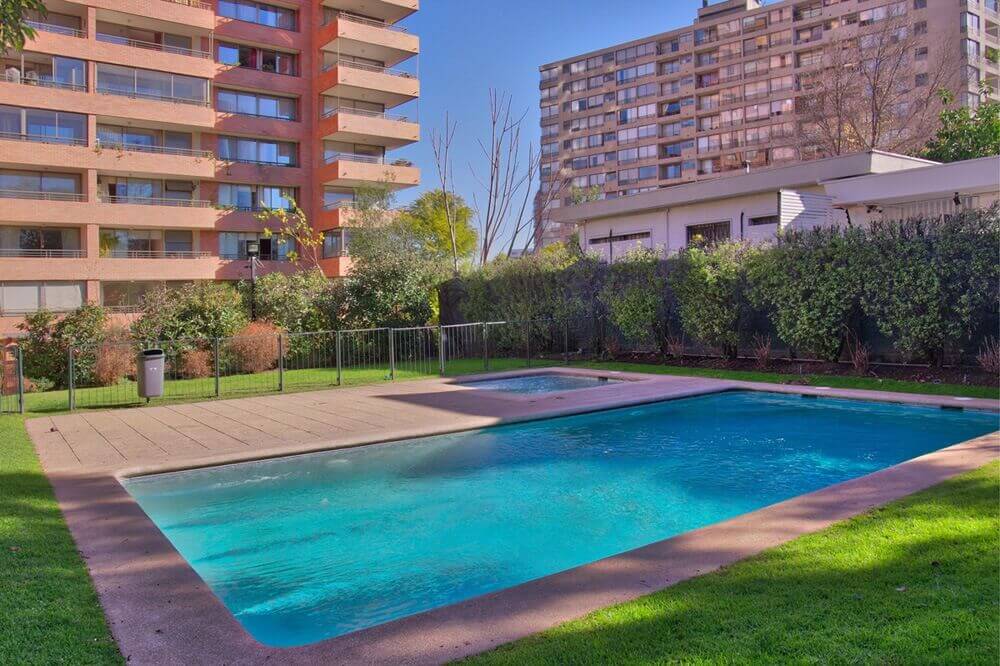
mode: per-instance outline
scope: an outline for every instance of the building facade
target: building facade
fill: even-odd
[[[582,250],[612,262],[639,246],[669,256],[690,245],[730,240],[758,243],[772,242],[779,231],[808,229],[816,226],[851,225],[863,227],[875,220],[949,215],[964,209],[984,209],[1000,201],[1000,156],[943,164],[878,151],[819,159],[799,164],[771,167],[714,181],[693,182],[627,197],[590,202],[553,211],[553,218],[576,231]]]
[[[560,224],[550,210],[590,200],[629,196],[674,185],[735,175],[756,169],[820,158],[824,155],[802,144],[795,102],[803,93],[803,75],[816,71],[829,42],[848,39],[887,19],[904,23],[913,43],[913,91],[919,95],[932,62],[953,62],[961,104],[977,104],[981,82],[998,91],[1000,35],[998,0],[791,0],[763,3],[758,0],[727,0],[710,4],[706,0],[692,25],[541,66],[540,70],[542,182],[536,205],[536,246],[566,239],[576,227]]]
[[[419,140],[419,127],[412,109],[420,93],[416,65],[420,40],[398,23],[418,10],[418,0],[267,0],[46,0],[47,15],[31,17],[36,34],[22,52],[1,54],[0,75],[0,333],[10,333],[19,316],[42,307],[61,312],[89,301],[128,311],[150,287],[202,280],[238,280],[249,276],[246,241],[259,240],[258,272],[296,270],[287,259],[288,247],[263,235],[258,212],[298,204],[325,242],[317,261],[329,277],[343,276],[349,265],[347,249],[355,188],[384,182],[394,189],[418,185],[420,172],[407,161],[392,159],[391,151]]]

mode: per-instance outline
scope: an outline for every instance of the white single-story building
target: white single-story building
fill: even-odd
[[[1000,156],[946,164],[876,151],[835,157],[712,180],[679,185],[623,198],[596,201],[553,210],[553,221],[577,226],[582,249],[610,261],[637,246],[656,248],[669,255],[694,242],[729,239],[763,242],[774,238],[779,229],[805,229],[819,225],[842,224],[866,225],[873,219],[949,214],[963,207],[986,207],[1000,199]]]

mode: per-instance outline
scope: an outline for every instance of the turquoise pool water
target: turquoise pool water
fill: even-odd
[[[478,389],[523,394],[539,394],[605,386],[611,383],[620,383],[621,380],[610,379],[601,377],[566,375],[554,373],[527,375],[486,380],[480,380],[462,383],[462,385]]]
[[[314,642],[510,586],[609,556],[873,471],[997,429],[996,414],[748,392],[734,392],[388,444],[126,480],[126,489],[254,638],[270,646],[294,646]]]

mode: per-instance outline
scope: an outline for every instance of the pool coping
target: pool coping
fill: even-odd
[[[191,465],[151,465],[122,469],[48,474],[75,541],[87,564],[113,633],[124,656],[133,663],[182,664],[211,662],[256,663],[266,660],[275,663],[355,662],[397,664],[433,664],[468,656],[551,627],[609,605],[633,599],[721,567],[917,491],[1000,458],[1000,431],[963,442],[882,470],[608,558],[505,589],[345,635],[296,648],[271,648],[254,640],[149,519],[118,481],[122,477],[290,455],[471,429],[466,425],[451,430],[442,425],[356,442],[296,445],[244,455],[222,455],[219,460],[201,459]],[[951,397],[833,389],[718,380],[664,397],[619,398],[601,406],[556,406],[519,417],[495,419],[485,425],[533,420],[740,389],[945,407],[965,407],[1000,412],[1000,400],[956,400]],[[513,377],[525,371],[495,373]],[[619,372],[644,379],[654,376]],[[545,372],[579,370],[544,368]]]

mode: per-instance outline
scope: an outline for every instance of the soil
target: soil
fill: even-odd
[[[659,354],[620,354],[615,357],[615,361],[657,364],[685,367],[745,371],[763,371],[791,375],[803,375],[801,384],[808,384],[807,375],[860,376],[850,364],[802,360],[772,360],[765,369],[758,367],[756,360],[745,358],[731,360],[715,357],[686,356],[681,359],[671,358],[665,361]],[[967,366],[931,367],[924,365],[890,365],[872,363],[864,377],[910,381],[933,384],[946,384],[996,386],[998,382],[997,377],[977,367]]]

